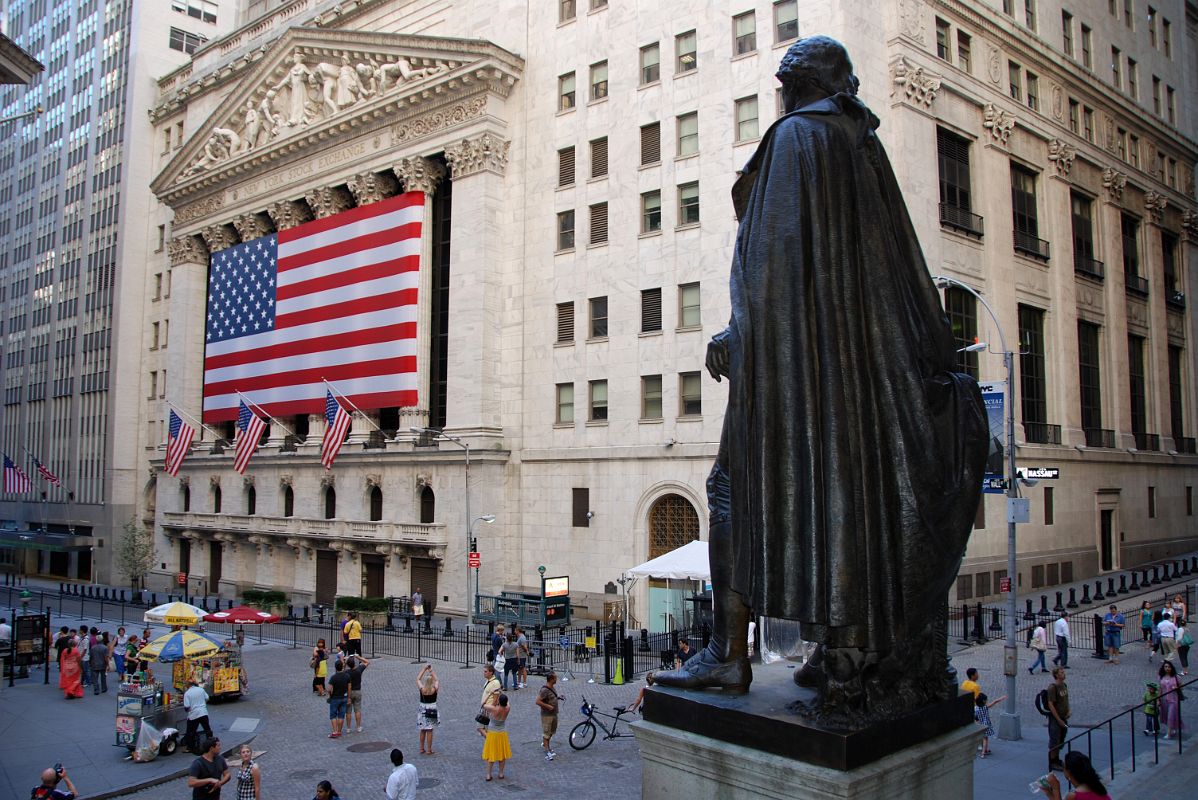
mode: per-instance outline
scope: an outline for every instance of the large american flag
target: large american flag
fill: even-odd
[[[225,421],[238,417],[240,392],[250,393],[263,412],[272,416],[322,412],[325,404],[325,379],[336,382],[353,405],[367,409],[416,405],[416,309],[424,193],[410,192],[213,253],[209,277],[203,399],[203,421]]]
[[[37,471],[42,478],[54,486],[61,488],[63,487],[61,480],[38,459],[30,453],[29,455]]]
[[[195,434],[195,429],[181,418],[172,408],[169,415],[168,433],[169,437],[165,462],[165,469],[172,476],[177,476],[180,467],[189,450],[190,446]]]
[[[337,401],[332,392],[328,390],[326,400],[325,415],[327,426],[321,449],[321,463],[326,469],[330,469],[341,447],[352,420],[351,416]]]
[[[240,402],[237,423],[238,432],[235,443],[235,455],[234,468],[239,474],[244,474],[250,459],[257,450],[263,432],[266,426],[264,420],[251,410],[245,402]]]
[[[32,487],[30,479],[11,459],[6,453],[3,457],[4,479],[4,491],[10,493],[21,493],[30,491]]]

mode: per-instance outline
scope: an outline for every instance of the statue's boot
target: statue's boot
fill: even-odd
[[[722,555],[730,551],[731,524],[726,521],[711,525],[709,551],[713,590],[713,628],[709,644],[697,655],[689,660],[679,669],[653,673],[654,683],[683,688],[720,688],[732,693],[747,692],[752,679],[747,640],[750,609],[741,595],[730,588],[731,558]]]
[[[801,687],[810,688],[818,688],[823,685],[824,659],[824,645],[818,644],[811,655],[802,666],[794,672],[793,681]]]

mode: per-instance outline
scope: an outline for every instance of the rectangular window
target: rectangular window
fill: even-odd
[[[595,11],[603,9],[608,6],[608,0],[591,0],[590,5],[590,10]]]
[[[574,72],[570,72],[559,77],[559,111],[565,111],[573,109],[576,104],[576,80]]]
[[[1161,39],[1164,53],[1167,58],[1172,59],[1171,29],[1171,22],[1167,19],[1162,17],[1162,34]]]
[[[558,186],[563,187],[572,186],[575,182],[576,163],[575,152],[575,148],[572,146],[558,150],[559,162],[559,173]]]
[[[608,95],[608,65],[607,61],[602,61],[590,66],[590,101],[592,102],[606,98]]]
[[[1139,222],[1134,218],[1126,214],[1121,214],[1121,237],[1124,273],[1125,278],[1141,277],[1138,249]]]
[[[1171,188],[1177,189],[1177,162],[1174,158],[1169,158],[1167,163],[1166,180],[1167,185]]]
[[[755,140],[759,137],[758,110],[758,101],[756,96],[735,100],[736,142],[743,142]]]
[[[150,371],[150,391],[147,399],[152,399],[156,398],[158,391],[157,392],[158,382],[158,373],[155,371]]]
[[[697,36],[694,30],[676,36],[676,75],[697,69]]]
[[[572,383],[564,383],[556,385],[556,424],[573,424],[574,420],[574,387]]]
[[[1176,123],[1176,113],[1175,92],[1172,86],[1166,86],[1166,117],[1169,123],[1175,125]]]
[[[216,23],[218,6],[213,0],[172,0],[171,6],[174,11],[208,23]]]
[[[936,18],[936,40],[937,56],[946,61],[951,61],[951,27],[948,22],[940,18]]]
[[[573,343],[575,336],[575,305],[573,301],[557,304],[557,343]]]
[[[687,284],[679,285],[679,328],[696,328],[701,326],[700,287],[698,282]]]
[[[1147,20],[1150,45],[1154,49],[1158,47],[1157,26],[1157,12],[1153,7],[1149,6],[1147,10]]]
[[[1127,58],[1127,71],[1128,93],[1134,99],[1138,99],[1138,64],[1133,58]]]
[[[1156,490],[1154,486],[1148,486],[1148,516],[1150,519],[1156,517]]]
[[[662,330],[661,295],[661,288],[642,289],[641,306],[641,313],[642,317],[641,328],[641,333],[657,332]]]
[[[1099,326],[1085,321],[1078,321],[1078,348],[1079,380],[1082,426],[1086,431],[1095,431],[1102,428],[1101,386],[1099,335]]]
[[[164,155],[169,153],[171,148],[171,130],[169,127],[164,130],[164,144],[162,152]]]
[[[608,338],[608,300],[606,296],[589,299],[589,338],[594,339]]]
[[[1135,168],[1139,168],[1140,164],[1140,142],[1137,136],[1133,134],[1129,134],[1128,139],[1128,163]]]
[[[161,252],[165,249],[166,243],[166,224],[157,225],[157,241],[156,252]]]
[[[559,24],[571,21],[576,18],[577,8],[577,4],[576,0],[559,0]]]
[[[656,82],[660,79],[660,46],[657,42],[640,48],[640,82],[642,86]]]
[[[755,13],[751,11],[733,17],[733,56],[739,56],[754,52],[756,48]]]
[[[160,328],[160,324],[154,321],[151,325],[152,334],[151,337],[151,343],[150,350],[157,350],[159,346]]]
[[[1073,17],[1069,12],[1062,10],[1062,29],[1063,51],[1068,57],[1074,57],[1074,46]]]
[[[678,186],[679,208],[679,214],[678,218],[680,226],[700,223],[699,190],[698,182],[692,182]]]
[[[1044,487],[1043,499],[1044,513],[1044,525],[1048,526],[1054,524],[1054,492],[1053,487]]]
[[[641,408],[641,418],[646,420],[659,419],[663,418],[662,387],[662,375],[650,375],[641,377],[641,393],[642,397]]]
[[[1128,368],[1130,399],[1130,417],[1132,434],[1142,435],[1147,432],[1147,411],[1145,355],[1145,341],[1143,337],[1132,335],[1128,335]]]
[[[590,399],[589,404],[589,420],[593,422],[608,421],[608,385],[606,380],[590,381],[589,388]]]
[[[1094,254],[1093,203],[1088,197],[1072,191],[1071,196],[1072,236],[1075,264],[1075,268],[1083,272],[1094,272],[1093,264]]]
[[[163,277],[161,272],[154,275],[154,288],[153,300],[160,300],[162,297]]]
[[[1161,244],[1163,260],[1163,275],[1166,291],[1166,303],[1177,300],[1176,295],[1182,292],[1183,288],[1177,268],[1178,260],[1178,237],[1166,231],[1161,231]],[[1184,295],[1180,298],[1184,304]]]
[[[1040,110],[1039,99],[1038,76],[1029,72],[1026,75],[1026,103],[1029,108],[1036,111]]]
[[[956,583],[956,597],[957,601],[965,601],[973,598],[973,575],[969,574],[958,575]]]
[[[1036,6],[1036,0],[1025,0],[1024,4],[1025,12],[1025,24],[1030,30],[1035,31],[1037,27]]]
[[[169,33],[169,48],[189,54],[193,54],[197,48],[208,40],[205,37],[172,27]]]
[[[682,157],[692,155],[698,152],[698,124],[697,111],[677,116],[677,156]]]
[[[1094,142],[1094,111],[1090,108],[1083,105],[1083,132],[1084,138],[1092,143]]]
[[[1152,99],[1153,111],[1158,117],[1162,115],[1162,105],[1161,82],[1160,78],[1154,75],[1152,78]]]
[[[1119,48],[1112,46],[1111,51],[1111,65],[1112,83],[1115,88],[1122,88],[1122,67],[1121,62],[1122,56]]]
[[[1076,134],[1080,134],[1080,104],[1075,100],[1070,98],[1068,102],[1068,115],[1069,127],[1072,133]]]
[[[642,214],[641,219],[641,233],[653,233],[661,230],[662,224],[661,191],[655,190],[641,195]]]
[[[1123,0],[1123,14],[1125,25],[1129,30],[1134,30],[1133,0]]]
[[[775,44],[799,38],[799,30],[797,8],[797,0],[781,0],[774,3],[773,9],[775,33]]]
[[[1017,251],[1044,258],[1048,256],[1046,244],[1038,236],[1038,216],[1035,174],[1019,166],[1012,164],[1010,172],[1014,237],[1014,244]]]
[[[1009,92],[1010,97],[1018,102],[1023,102],[1022,73],[1022,68],[1017,62],[1009,61],[1008,66]]]
[[[1019,359],[1021,416],[1027,442],[1047,443],[1047,400],[1045,363],[1046,353],[1044,334],[1044,310],[1021,304],[1018,309],[1020,344]]]
[[[1092,42],[1092,32],[1090,28],[1083,24],[1080,26],[1081,36],[1081,40],[1082,58],[1083,66],[1089,69],[1093,69]]]
[[[680,416],[697,416],[702,414],[701,389],[701,373],[697,372],[685,372],[679,374],[680,384]]]
[[[589,244],[594,245],[606,243],[608,240],[608,204],[605,202],[594,204],[589,207],[590,223],[590,235]]]
[[[641,161],[642,166],[659,163],[661,159],[660,154],[660,122],[654,122],[640,127],[640,139]]]
[[[575,245],[575,213],[572,209],[567,211],[559,212],[557,216],[557,251],[572,250]]]
[[[1169,393],[1170,427],[1171,434],[1174,440],[1174,449],[1182,451],[1181,442],[1185,435],[1183,391],[1183,348],[1171,345],[1168,348],[1168,375]]]
[[[972,61],[971,54],[972,52],[970,35],[962,31],[958,30],[957,35],[957,50],[958,66],[965,72],[971,72]]]
[[[592,516],[590,509],[589,496],[589,488],[572,488],[572,527],[588,527]]]
[[[944,306],[957,347],[957,368],[976,379],[979,374],[977,352],[969,352],[965,349],[978,342],[977,312],[976,300],[971,293],[956,287],[945,289]]]
[[[1127,131],[1121,128],[1118,128],[1116,134],[1116,148],[1119,159],[1126,162],[1127,160]]]
[[[980,222],[972,213],[969,149],[969,141],[943,129],[937,129],[937,139],[941,222],[948,226],[981,235]]]
[[[1193,486],[1185,486],[1185,493],[1186,515],[1189,516],[1194,516]]]

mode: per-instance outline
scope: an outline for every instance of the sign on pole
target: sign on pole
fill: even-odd
[[[979,384],[989,423],[989,447],[983,481],[983,492],[1003,494],[1006,490],[1004,478],[1004,470],[1006,453],[1004,447],[1005,436],[1004,429],[1005,423],[1004,404],[1007,387],[1005,381],[999,381]]]
[[[481,560],[480,553],[476,551],[473,551],[468,554],[468,567],[476,569],[481,567]]]

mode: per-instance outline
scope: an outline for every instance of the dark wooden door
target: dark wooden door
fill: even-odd
[[[337,570],[338,552],[324,550],[317,550],[315,602],[322,605],[333,605],[337,589]]]
[[[364,597],[383,597],[385,558],[380,555],[362,555],[362,562],[362,588]]]
[[[1113,509],[1105,509],[1100,511],[1101,537],[1101,571],[1112,571],[1115,567],[1115,560],[1113,534]]]
[[[425,612],[429,617],[433,614],[439,598],[437,582],[438,576],[438,562],[432,559],[420,558],[411,558],[411,584],[409,595],[419,587],[424,598]]]
[[[210,594],[215,595],[219,593],[219,585],[222,575],[223,545],[219,542],[209,542],[209,583],[208,590]]]

